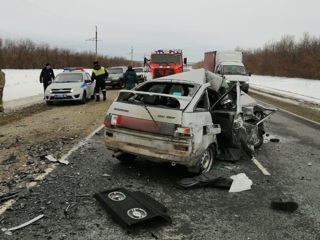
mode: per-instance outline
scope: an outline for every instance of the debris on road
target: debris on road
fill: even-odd
[[[308,166],[312,166],[312,163],[308,163]]]
[[[0,229],[4,232],[6,233],[4,234],[11,235],[12,235],[12,231],[14,231],[25,227],[37,221],[43,217],[44,217],[44,214],[42,214],[38,216],[31,220],[16,227],[10,228],[8,229],[4,228]]]
[[[280,198],[276,198],[271,201],[271,208],[277,210],[285,211],[288,212],[292,212],[298,209],[298,204],[292,200],[284,201]]]
[[[271,142],[280,142],[280,139],[275,138],[271,138],[270,141]]]
[[[8,158],[3,161],[2,161],[1,165],[8,165],[14,163],[16,163],[18,160],[17,155],[16,155],[13,153],[11,153]]]
[[[239,173],[241,174],[234,175],[230,177],[233,181],[231,186],[229,192],[240,192],[244,191],[249,190],[251,189],[251,185],[253,184],[252,180],[251,180],[243,173]]]
[[[148,195],[142,192],[138,191],[132,192],[123,188],[118,188],[116,189],[112,189],[93,194],[93,196],[112,216],[121,226],[126,227],[130,227],[135,226],[147,221],[157,219],[159,218],[171,223],[171,218],[166,214],[167,208],[163,205]]]
[[[52,162],[57,162],[67,165],[69,164],[69,161],[65,160],[60,160],[62,159],[59,160],[55,159],[52,155],[49,155],[45,156],[46,159]]]
[[[178,185],[183,188],[185,189],[195,187],[209,186],[212,187],[226,189],[230,189],[231,186],[233,181],[231,178],[221,177],[217,177],[217,173],[216,173],[212,170],[210,171],[202,174],[192,178],[185,178],[178,181]]]

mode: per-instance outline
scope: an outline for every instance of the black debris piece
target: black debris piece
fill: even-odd
[[[298,209],[298,204],[292,200],[284,201],[280,198],[276,198],[271,201],[271,208],[277,210],[285,211],[288,212],[292,212]]]
[[[117,221],[121,226],[126,227],[131,227],[139,225],[147,221],[164,220],[171,223],[171,218],[166,214],[167,208],[163,205],[151,197],[144,193],[139,191],[132,192],[123,188],[117,188],[100,192],[93,195],[94,198],[98,200],[103,207],[111,214],[113,219]]]
[[[212,187],[224,189],[230,189],[231,186],[233,181],[231,178],[221,177],[217,177],[217,174],[213,171],[212,170],[208,172],[192,178],[185,178],[178,181],[178,185],[183,188],[185,189],[195,187],[209,186]]]
[[[271,142],[280,142],[280,139],[275,138],[271,138],[270,141]]]

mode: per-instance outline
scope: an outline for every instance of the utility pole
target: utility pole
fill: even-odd
[[[95,26],[95,37],[90,39],[85,40],[87,41],[91,41],[95,42],[95,61],[99,60],[97,58],[98,53],[97,48],[97,42],[102,40],[98,40],[97,26]]]
[[[131,46],[131,67],[133,64],[133,46]]]

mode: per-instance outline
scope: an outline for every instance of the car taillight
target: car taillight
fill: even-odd
[[[106,127],[117,126],[121,126],[122,118],[122,116],[114,115],[108,115],[105,117],[104,124]]]
[[[111,125],[116,126],[121,126],[122,118],[122,116],[114,115],[112,115],[111,120]]]
[[[177,127],[176,131],[175,132],[175,136],[192,136],[192,128],[182,127]]]

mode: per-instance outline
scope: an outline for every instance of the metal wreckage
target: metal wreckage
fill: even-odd
[[[190,172],[201,173],[207,172],[211,169],[213,161],[218,158],[228,160],[238,160],[244,151],[250,156],[254,155],[254,150],[262,145],[265,132],[264,122],[277,110],[260,104],[241,90],[238,82],[230,86],[225,82],[223,77],[203,69],[178,74],[164,77],[144,82],[133,90],[121,90],[118,97],[112,104],[106,114],[104,122],[105,127],[104,136],[106,147],[114,151],[113,157],[115,157],[120,161],[131,161],[139,156],[149,160],[161,162],[170,162],[174,165],[179,164],[187,166]]]

